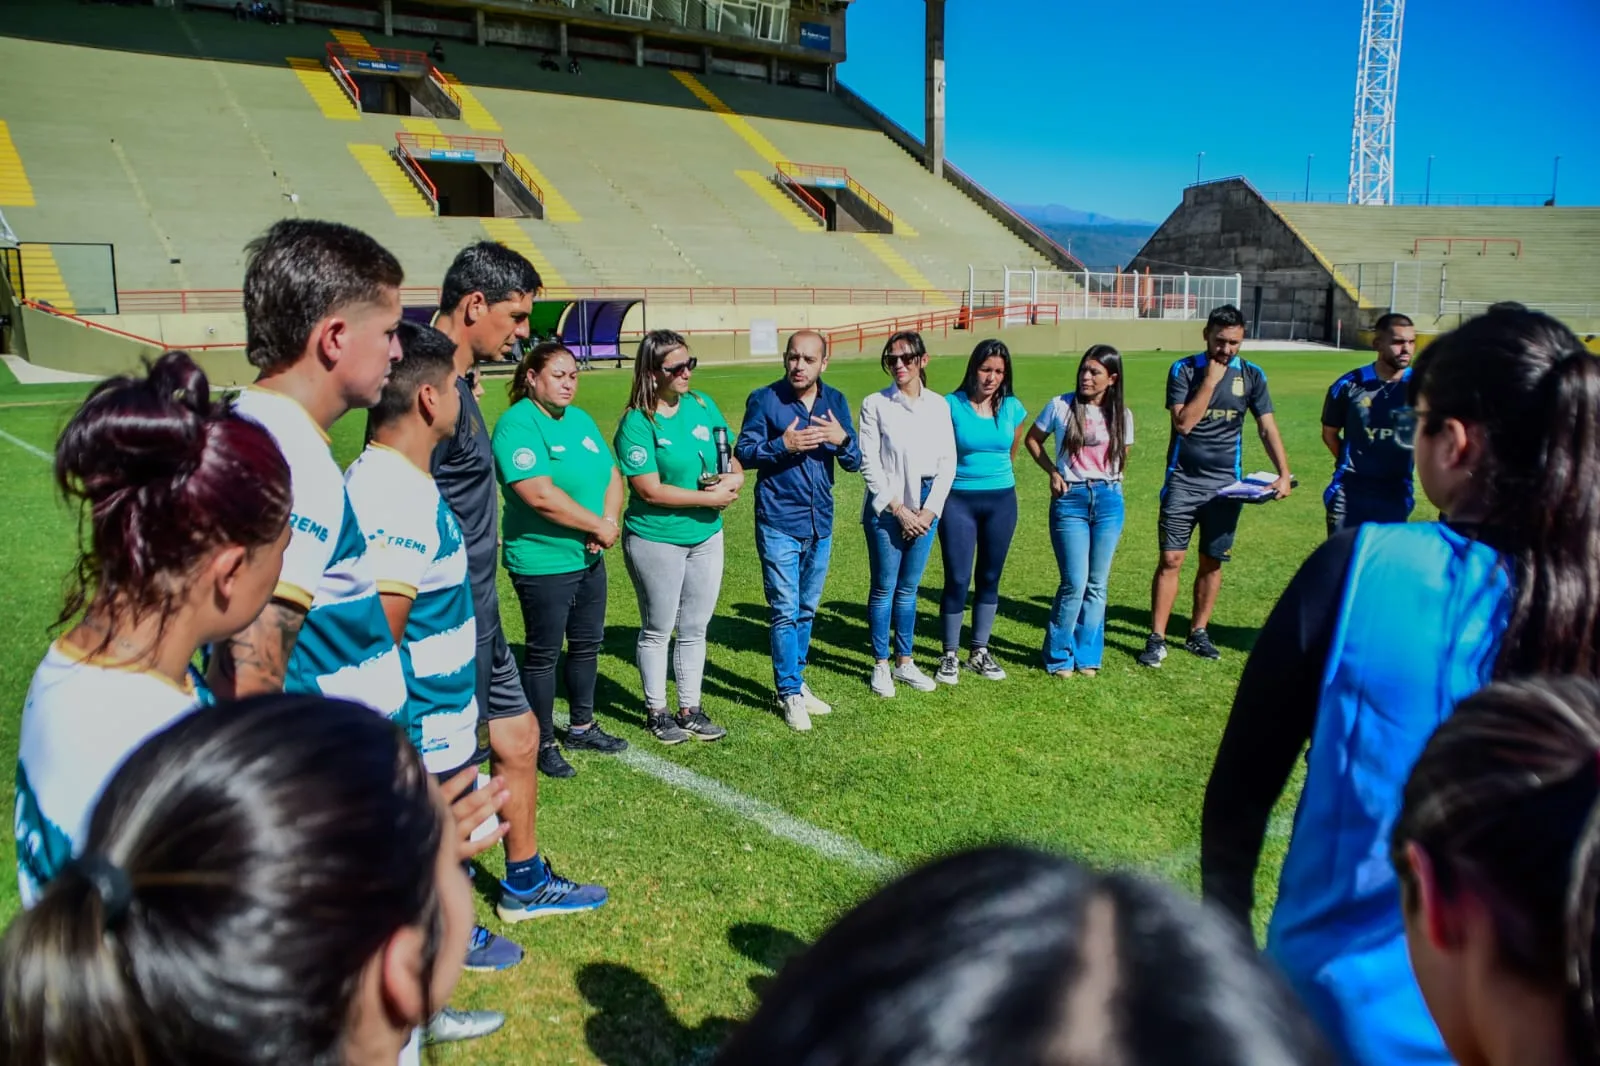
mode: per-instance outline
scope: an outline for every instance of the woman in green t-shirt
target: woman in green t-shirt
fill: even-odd
[[[610,754],[625,750],[628,743],[603,731],[593,720],[598,652],[603,641],[608,588],[603,552],[617,543],[623,490],[620,474],[598,426],[586,412],[573,405],[578,385],[578,366],[571,352],[559,343],[547,342],[533,347],[520,363],[510,387],[511,406],[498,421],[491,441],[504,497],[503,538],[504,561],[523,612],[527,641],[521,681],[537,718],[540,734],[539,769],[552,777],[570,777],[576,773],[557,748],[553,720],[557,662],[565,639],[567,650],[565,676],[571,720],[564,747]]]
[[[719,594],[723,567],[722,511],[737,498],[745,476],[732,452],[728,424],[709,396],[691,389],[690,380],[696,365],[681,334],[661,329],[648,333],[639,344],[628,406],[615,435],[615,451],[631,491],[623,525],[624,558],[638,596],[641,618],[637,655],[650,732],[665,745],[690,739],[719,740],[727,731],[711,722],[701,708],[706,631]],[[668,644],[675,625],[678,643],[672,661],[678,689],[678,714],[668,714],[666,691]]]

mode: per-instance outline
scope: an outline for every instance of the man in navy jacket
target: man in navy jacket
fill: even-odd
[[[743,467],[757,471],[755,541],[762,565],[765,594],[771,611],[770,640],[778,704],[787,725],[799,731],[810,729],[810,714],[826,714],[832,709],[812,693],[804,679],[813,621],[821,598],[831,554],[834,462],[853,473],[860,468],[860,453],[848,405],[842,393],[820,381],[829,360],[824,336],[806,329],[790,336],[784,356],[785,377],[750,394],[735,450]]]

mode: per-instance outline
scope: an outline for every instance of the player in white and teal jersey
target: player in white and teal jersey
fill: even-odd
[[[269,435],[212,400],[205,376],[185,353],[167,353],[141,378],[117,377],[99,385],[69,422],[57,445],[57,476],[62,492],[82,506],[89,542],[89,585],[69,597],[64,617],[84,607],[81,621],[50,645],[31,682],[21,716],[14,813],[19,890],[27,906],[81,849],[93,809],[108,780],[133,750],[208,698],[189,665],[199,646],[230,636],[256,619],[274,589],[288,536],[291,474]]]
[[[453,344],[432,330],[439,337],[442,356],[433,366],[404,339],[405,354],[370,419],[371,441],[346,473],[346,490],[369,543],[367,553],[390,630],[398,644],[409,696],[406,726],[430,773],[451,775],[471,762],[477,749],[476,629],[464,541],[459,523],[425,468],[436,443],[454,431],[461,404],[454,386]],[[427,327],[402,325],[403,339]]]

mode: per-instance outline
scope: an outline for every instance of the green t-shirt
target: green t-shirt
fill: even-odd
[[[623,477],[656,472],[663,485],[698,491],[700,475],[716,471],[716,452],[712,429],[728,425],[711,397],[691,391],[682,398],[675,414],[668,416],[657,413],[653,423],[642,410],[629,410],[622,419],[613,442]],[[689,547],[702,542],[722,529],[721,513],[715,508],[667,508],[651,505],[631,491],[624,522],[625,530],[646,540]]]
[[[568,573],[586,568],[593,560],[586,550],[586,533],[550,522],[527,504],[511,487],[519,481],[546,475],[580,506],[598,515],[602,513],[614,460],[595,421],[578,407],[568,407],[561,418],[553,418],[529,397],[512,405],[499,419],[491,438],[496,470],[504,495],[504,564],[510,572],[528,575]]]

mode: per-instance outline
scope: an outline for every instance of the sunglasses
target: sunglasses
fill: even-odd
[[[902,364],[908,366],[914,365],[922,356],[906,353],[908,354],[891,354],[885,358],[886,365],[891,366]]]
[[[465,381],[469,388],[474,389],[477,387],[479,372],[475,369],[467,372],[464,377]]]
[[[698,364],[697,357],[690,357],[684,362],[671,365],[662,364],[661,371],[670,376],[682,376],[695,370]]]

